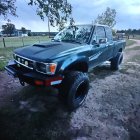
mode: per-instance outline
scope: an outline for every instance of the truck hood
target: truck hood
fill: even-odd
[[[17,49],[13,52],[19,55],[33,60],[45,62],[46,61],[60,56],[63,57],[61,56],[66,55],[71,52],[72,52],[76,49],[77,50],[76,48],[80,48],[78,47],[82,45],[80,44],[69,43],[63,42],[46,42],[48,43],[35,44],[31,46],[20,48]]]

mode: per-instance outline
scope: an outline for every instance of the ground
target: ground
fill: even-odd
[[[140,41],[135,39],[136,43],[130,46],[127,46],[124,55],[124,60],[121,66],[119,71],[111,71],[109,67],[109,63],[105,63],[105,64],[95,69],[89,73],[90,81],[90,88],[88,96],[85,103],[80,108],[73,112],[68,112],[64,105],[57,99],[58,90],[51,88],[43,89],[30,86],[21,87],[17,79],[16,80],[10,77],[4,72],[0,72],[0,139],[7,140],[57,140],[61,139],[74,140],[139,140],[140,136],[140,55]]]

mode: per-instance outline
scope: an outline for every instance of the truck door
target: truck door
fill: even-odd
[[[92,45],[91,53],[91,57],[89,58],[89,62],[90,61],[92,66],[96,66],[101,63],[105,61],[107,59],[107,55],[106,53],[108,50],[108,45],[107,47],[106,42],[101,42],[101,40],[106,40],[106,36],[104,27],[102,26],[96,26],[94,32],[91,43]]]

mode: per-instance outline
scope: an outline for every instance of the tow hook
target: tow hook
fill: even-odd
[[[20,84],[23,86],[25,86],[25,82],[20,79],[19,80]]]

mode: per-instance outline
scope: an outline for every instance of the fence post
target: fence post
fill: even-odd
[[[24,41],[22,36],[22,40],[23,46],[24,48]]]
[[[5,49],[6,48],[5,41],[4,37],[3,39],[3,44]]]
[[[38,35],[39,44],[40,43],[40,39]]]

